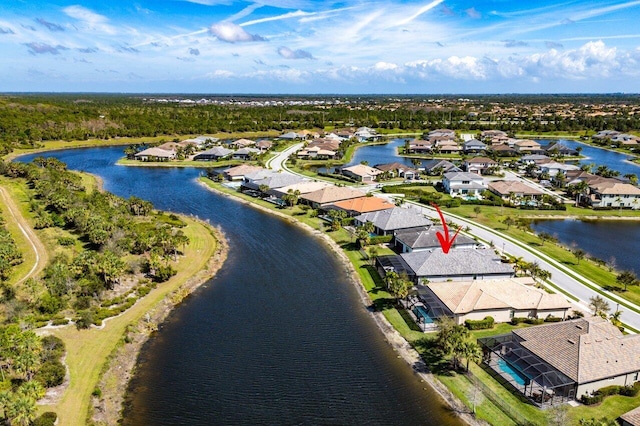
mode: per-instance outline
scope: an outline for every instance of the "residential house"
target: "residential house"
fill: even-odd
[[[571,305],[562,294],[550,293],[535,287],[535,282],[531,277],[510,278],[477,280],[456,282],[436,282],[418,287],[418,293],[421,300],[431,311],[453,319],[456,324],[463,325],[466,320],[481,320],[488,316],[492,317],[496,323],[510,322],[512,318],[545,318],[549,316],[565,319]]]
[[[365,196],[361,197],[337,202],[326,207],[326,210],[332,210],[332,209],[345,211],[349,217],[358,216],[362,214],[391,209],[396,208],[395,204],[389,202],[379,197],[373,196]]]
[[[423,166],[427,174],[432,175],[441,175],[448,172],[460,172],[463,170],[448,160],[432,159],[423,162]]]
[[[474,138],[471,139],[463,143],[463,151],[466,153],[480,153],[486,150],[487,149],[487,145],[478,140]]]
[[[427,228],[415,228],[398,230],[394,232],[395,246],[400,248],[401,253],[407,253],[416,251],[433,250],[442,247],[437,236],[439,232],[444,234],[444,230],[442,226],[432,226]],[[472,249],[478,247],[479,243],[475,240],[463,234],[458,234],[455,239],[452,247],[459,248],[467,248]]]
[[[368,127],[361,127],[356,130],[356,131],[354,135],[360,142],[371,141],[377,141],[380,137],[380,135],[378,135],[377,131]]]
[[[431,153],[433,149],[433,144],[432,142],[420,139],[415,139],[410,141],[407,149],[407,153],[413,153],[417,154],[424,153]]]
[[[518,151],[517,151],[506,143],[499,143],[501,144],[491,145],[488,149],[488,150],[493,152],[497,155],[501,157],[513,157],[518,155]]]
[[[640,379],[640,335],[636,334],[625,335],[606,319],[596,316],[572,320],[513,330],[510,334],[482,338],[478,340],[483,349],[485,362],[523,394],[541,405],[559,403],[579,398],[583,395],[589,395],[601,388],[614,385],[631,386]]]
[[[319,146],[313,146],[301,150],[297,152],[297,157],[303,159],[332,159],[336,158],[337,153],[335,151],[324,149]]]
[[[618,420],[621,426],[640,426],[640,407],[636,407],[620,416]]]
[[[242,165],[236,166],[223,170],[223,175],[226,180],[236,181],[243,180],[245,176],[262,170],[264,171],[268,170],[261,167],[251,165],[243,164]]]
[[[215,143],[219,141],[219,138],[208,136],[196,136],[198,137],[186,139],[181,142],[186,143],[190,143],[195,145],[198,149],[202,149]]]
[[[537,142],[532,140],[516,140],[513,145],[516,151],[521,154],[539,153],[543,153],[545,152],[541,149],[541,145]]]
[[[242,138],[229,143],[229,146],[237,148],[245,148],[250,147],[255,145],[255,141],[243,138]]]
[[[141,161],[168,161],[172,160],[176,158],[176,152],[173,150],[167,150],[157,147],[151,147],[137,153],[134,156],[135,159]]]
[[[279,139],[288,140],[292,140],[303,139],[303,137],[297,133],[295,132],[289,132],[282,134],[279,138]]]
[[[406,179],[414,179],[419,176],[419,172],[404,164],[397,162],[381,164],[375,164],[374,168],[388,173],[392,177],[402,177]]]
[[[529,201],[540,200],[544,194],[544,192],[534,187],[522,182],[513,180],[499,180],[488,183],[488,189],[505,200],[513,202],[518,199],[520,203],[526,203]]]
[[[621,134],[621,132],[614,130],[603,130],[592,136],[592,139],[598,140],[602,140],[601,141],[606,139],[610,140],[614,137]]]
[[[279,198],[286,194],[290,191],[294,192],[298,191],[299,195],[311,193],[334,185],[326,182],[314,181],[304,181],[297,183],[293,184],[284,186],[279,188],[275,188],[269,192]]]
[[[618,144],[621,146],[630,147],[634,147],[638,145],[640,141],[640,138],[634,135],[626,134],[622,133],[614,136],[611,139],[612,144]]]
[[[243,180],[242,187],[248,189],[258,191],[262,191],[262,188],[266,187],[270,190],[266,192],[272,195],[276,195],[270,191],[280,188],[300,183],[305,180],[299,176],[287,173],[283,173],[272,171],[270,173],[266,174],[259,173],[246,175]]]
[[[466,172],[477,174],[485,174],[499,166],[497,162],[490,158],[486,157],[475,157],[464,161],[463,166]]]
[[[349,177],[357,181],[367,183],[374,182],[377,176],[382,173],[382,171],[372,167],[362,164],[358,164],[356,165],[342,168],[341,173],[345,176]]]
[[[578,156],[578,151],[563,144],[559,142],[553,142],[543,148],[547,154],[554,156]]]
[[[546,155],[540,154],[527,154],[529,155],[522,156],[519,160],[520,163],[525,165],[532,164],[542,164],[547,163],[551,161],[551,158]]]
[[[217,146],[207,150],[199,153],[194,156],[192,160],[199,161],[218,161],[218,160],[230,157],[234,152],[233,150],[218,146]]]
[[[509,278],[514,276],[514,269],[510,264],[502,262],[492,249],[451,249],[448,253],[444,253],[442,248],[431,250],[417,251],[395,255],[378,257],[376,263],[382,275],[389,271],[393,271],[399,274],[406,274],[414,283],[419,284],[429,282],[452,281],[465,281],[481,279],[488,279]]]
[[[379,235],[393,235],[395,231],[403,229],[419,228],[423,229],[432,225],[431,220],[426,217],[419,209],[411,207],[407,208],[395,207],[395,208],[362,214],[355,217],[354,222],[355,226],[361,226],[368,222],[372,222],[375,228],[374,232]]]
[[[481,193],[488,188],[487,187],[482,177],[474,173],[462,172],[449,172],[444,174],[442,182],[445,190],[451,196],[461,195],[466,196],[481,197]]]
[[[269,150],[273,147],[273,141],[265,139],[260,139],[262,140],[257,141],[255,145],[256,149],[257,149],[261,152],[265,152]]]
[[[455,139],[456,135],[455,136],[455,131],[450,129],[437,129],[429,132],[428,135],[429,138],[436,137],[444,137],[450,139]]]
[[[340,187],[333,185],[321,189],[300,195],[300,202],[309,205],[315,209],[323,209],[330,204],[334,204],[337,202],[361,197],[366,194],[362,191],[357,190],[347,187]]]
[[[437,151],[441,153],[458,153],[462,151],[462,147],[458,143],[453,140],[441,140],[436,142],[435,146]]]
[[[505,143],[510,138],[506,132],[499,130],[485,130],[480,133],[480,141],[488,142],[492,145],[496,143]]]
[[[247,148],[241,148],[236,151],[232,154],[232,158],[235,159],[245,160],[249,160],[260,153],[260,150],[259,150],[255,148],[245,147]]]
[[[640,188],[630,184],[611,179],[605,180],[601,179],[600,182],[589,183],[589,193],[587,203],[595,208],[630,208],[634,210],[640,209]],[[580,201],[583,202],[582,198]]]
[[[550,162],[539,164],[540,173],[546,173],[552,177],[559,173],[564,173],[565,175],[569,171],[573,171],[580,170],[580,167],[571,164],[561,163],[553,161]]]

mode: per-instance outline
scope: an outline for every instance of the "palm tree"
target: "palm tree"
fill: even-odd
[[[580,249],[577,249],[573,251],[573,253],[576,258],[578,262],[579,265],[580,263],[580,261],[584,258],[586,254],[584,250]]]
[[[466,360],[466,371],[469,372],[469,363],[471,362],[478,363],[482,361],[483,353],[481,348],[477,342],[467,341],[463,343],[461,350],[461,354]]]
[[[589,306],[593,308],[594,312],[593,315],[604,314],[606,315],[610,309],[608,302],[605,299],[598,295],[597,295],[590,298],[589,301],[590,302]]]
[[[632,173],[629,173],[624,175],[624,177],[628,179],[631,184],[636,185],[638,182],[638,178],[636,174]]]
[[[616,281],[624,286],[624,290],[626,293],[627,289],[627,285],[636,285],[638,284],[638,280],[635,274],[631,271],[622,271],[616,278]]]

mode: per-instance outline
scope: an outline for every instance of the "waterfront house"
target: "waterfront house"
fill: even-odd
[[[519,159],[520,163],[525,165],[532,164],[542,164],[547,163],[551,161],[551,159],[549,156],[542,154],[531,154],[523,156]]]
[[[430,131],[428,134],[428,138],[432,138],[443,137],[449,139],[455,139],[455,131],[450,129],[437,129]]]
[[[482,338],[478,340],[483,349],[485,362],[523,394],[539,404],[552,404],[580,398],[583,395],[589,395],[601,388],[614,385],[630,386],[639,380],[640,370],[640,335],[636,334],[625,335],[609,321],[598,316],[594,316],[567,321],[513,330],[510,334]]]
[[[621,182],[614,179],[604,179],[600,179],[589,183],[589,194],[587,200],[588,204],[595,208],[630,208],[634,210],[640,209],[640,188],[630,184]]]
[[[317,191],[330,186],[334,186],[330,183],[317,181],[305,181],[273,189],[270,193],[279,198],[288,193],[290,189],[294,194],[297,190],[299,194],[307,194],[312,192]]]
[[[466,153],[479,153],[484,151],[488,148],[485,144],[478,140],[474,138],[471,139],[463,143],[463,151]]]
[[[243,188],[249,189],[257,191],[262,191],[261,187],[266,187],[271,190],[300,183],[305,180],[299,176],[287,173],[282,173],[269,170],[268,173],[259,172],[254,174],[249,174],[244,177],[242,185]],[[269,190],[269,194],[274,195]]]
[[[293,132],[289,132],[282,134],[279,138],[279,139],[288,140],[292,140],[303,139],[303,137],[297,133]]]
[[[498,144],[506,143],[506,141],[510,138],[506,132],[499,130],[485,130],[480,132],[480,139],[481,141],[490,143],[491,145]]]
[[[273,147],[273,142],[270,140],[264,139],[260,139],[262,140],[257,141],[255,145],[256,149],[260,149],[260,152],[265,152],[269,150]]]
[[[330,205],[326,206],[326,210],[332,210],[332,209],[345,211],[349,217],[357,216],[362,214],[391,209],[396,208],[395,204],[389,202],[379,197],[371,196],[365,196],[361,197],[337,202]]]
[[[300,202],[309,205],[315,209],[323,209],[327,206],[340,201],[358,198],[367,195],[362,191],[357,190],[347,187],[340,187],[333,185],[315,191],[300,195]]]
[[[553,142],[543,148],[547,154],[555,156],[577,156],[578,152],[576,149],[570,148],[563,144],[559,142]]]
[[[458,143],[453,140],[446,139],[448,140],[442,140],[436,141],[435,145],[438,152],[443,153],[458,153],[462,151],[462,147]]]
[[[255,145],[255,141],[243,138],[234,141],[229,144],[229,146],[237,148],[243,148],[250,147]]]
[[[418,293],[421,300],[431,311],[453,319],[456,324],[462,325],[467,320],[481,320],[488,316],[492,317],[496,323],[503,323],[508,322],[515,318],[545,318],[549,316],[564,319],[572,305],[560,294],[550,293],[535,287],[535,282],[531,277],[509,278],[453,282],[437,282],[418,287]]]
[[[390,177],[402,177],[406,179],[413,179],[418,176],[418,171],[413,169],[407,165],[397,162],[392,162],[394,163],[376,164],[373,168],[389,173]]]
[[[614,136],[611,139],[612,144],[616,144],[621,146],[630,147],[634,147],[638,145],[640,138],[634,135],[626,134],[622,133]]]
[[[431,153],[433,149],[433,142],[420,139],[413,139],[408,144],[407,153],[413,153],[418,154]]]
[[[382,171],[372,167],[362,164],[358,164],[353,166],[347,167],[341,169],[341,173],[345,176],[349,177],[357,181],[366,183],[370,183],[375,181],[377,176],[382,173]]]
[[[423,162],[423,166],[427,174],[432,175],[441,175],[448,172],[460,172],[463,170],[451,162],[447,160],[431,159]]]
[[[219,138],[208,136],[198,136],[196,137],[183,140],[182,143],[189,143],[193,144],[199,149],[203,149],[208,146],[210,146],[215,143],[219,141]]]
[[[592,136],[592,139],[599,141],[610,140],[614,137],[620,134],[621,134],[621,132],[614,130],[603,130],[599,132]]]
[[[499,164],[491,158],[485,157],[475,157],[464,161],[463,167],[466,172],[477,174],[484,174],[493,169],[497,168]]]
[[[377,141],[380,137],[377,132],[377,131],[368,127],[361,127],[356,130],[354,135],[358,140],[359,142],[372,141]]]
[[[168,161],[172,160],[176,158],[176,152],[173,150],[167,150],[157,147],[151,147],[137,153],[134,156],[135,159],[141,161]]]
[[[234,181],[243,180],[246,174],[247,175],[255,173],[259,171],[264,171],[268,170],[261,167],[250,165],[242,164],[242,165],[231,167],[227,169],[223,170],[223,177],[227,180]]]
[[[424,229],[432,225],[431,220],[426,217],[419,209],[412,207],[404,208],[397,207],[393,208],[369,213],[365,213],[355,217],[354,222],[355,226],[361,226],[368,222],[372,222],[375,228],[374,232],[379,235],[393,235],[395,231],[403,229],[418,228]]]
[[[499,180],[488,183],[488,189],[505,200],[513,202],[517,199],[521,203],[526,203],[527,201],[540,200],[544,194],[544,192],[523,182],[511,180]]]
[[[297,152],[297,157],[303,159],[334,159],[336,156],[336,152],[331,150],[324,149],[318,146],[313,146],[301,150]]]
[[[444,233],[443,226],[431,226],[427,228],[420,227],[420,228],[401,229],[394,232],[395,246],[399,248],[400,252],[407,253],[416,251],[433,250],[441,247],[440,241],[437,237],[438,232]],[[477,241],[463,234],[458,234],[452,246],[459,249],[472,249],[481,246]]]
[[[543,153],[545,152],[541,149],[541,145],[537,142],[532,140],[516,140],[513,145],[515,150],[519,153],[523,154],[530,153]]]
[[[390,270],[400,274],[405,274],[416,284],[421,284],[429,282],[452,281],[465,281],[481,279],[493,279],[513,277],[515,273],[513,268],[510,264],[502,262],[492,249],[460,249],[452,248],[448,253],[444,253],[441,247],[433,250],[417,251],[388,256],[381,256],[377,258],[378,271],[383,275]]]
[[[230,157],[234,152],[233,150],[218,146],[217,146],[207,150],[199,153],[194,156],[192,160],[199,161],[215,161],[226,158]]]
[[[232,158],[235,159],[245,160],[249,160],[251,159],[260,153],[260,150],[259,150],[255,148],[245,147],[246,148],[241,148],[236,151],[232,154]]]
[[[460,195],[465,196],[481,197],[481,193],[487,188],[483,178],[477,174],[465,172],[449,172],[444,174],[442,182],[445,190],[449,195],[454,196]]]

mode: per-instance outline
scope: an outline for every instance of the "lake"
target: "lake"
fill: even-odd
[[[123,197],[135,196],[152,201],[156,208],[196,216],[222,228],[230,242],[229,258],[217,276],[199,289],[175,310],[142,349],[135,374],[130,384],[124,425],[293,424],[415,425],[420,424],[456,425],[460,423],[435,395],[391,349],[347,277],[347,271],[321,241],[290,223],[209,191],[196,182],[200,170],[184,168],[154,168],[115,166],[116,160],[122,156],[123,146],[59,151],[44,154],[60,159],[71,168],[96,174],[103,179],[105,189]],[[20,158],[25,162],[40,154]]]

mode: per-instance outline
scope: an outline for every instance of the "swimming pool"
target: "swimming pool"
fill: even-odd
[[[500,369],[504,372],[510,375],[515,381],[517,383],[523,386],[527,386],[530,382],[530,379],[521,372],[516,369],[503,359],[499,359],[497,363]]]
[[[424,323],[430,324],[434,322],[430,314],[429,310],[427,310],[424,306],[418,305],[413,308],[413,311],[416,316],[420,319],[421,318],[423,319]]]

